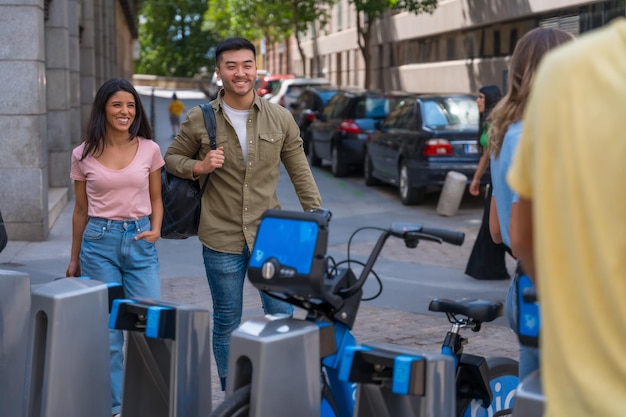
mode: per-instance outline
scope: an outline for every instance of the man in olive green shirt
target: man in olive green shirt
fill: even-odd
[[[197,107],[190,110],[177,136],[168,149],[165,156],[167,170],[183,178],[197,178],[201,175],[210,173],[208,185],[202,199],[202,210],[198,235],[203,247],[204,262],[213,302],[213,350],[223,391],[225,389],[230,335],[241,324],[243,287],[248,262],[262,214],[269,209],[281,208],[276,192],[281,162],[286,168],[303,209],[307,211],[321,207],[321,197],[305,156],[298,126],[288,110],[257,96],[254,88],[256,77],[256,51],[253,44],[242,38],[231,38],[218,43],[216,50],[216,73],[223,83],[223,89],[211,104],[215,112],[217,125],[216,149],[211,151],[201,109]],[[261,293],[264,311],[268,314],[293,314],[292,306]]]

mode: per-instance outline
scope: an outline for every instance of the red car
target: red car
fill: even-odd
[[[264,76],[257,78],[256,87],[257,94],[261,97],[265,97],[267,95],[272,95],[275,90],[280,84],[280,80],[284,79],[288,79],[295,78],[295,74],[269,74]]]

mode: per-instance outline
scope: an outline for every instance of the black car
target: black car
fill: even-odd
[[[477,139],[479,113],[474,96],[467,94],[445,94],[441,95],[418,95],[406,100],[388,115],[376,131],[368,137],[364,159],[364,176],[366,185],[373,185],[380,182],[398,185],[402,203],[407,205],[422,203],[428,188],[434,186],[438,188],[442,186],[449,171],[461,172],[471,179],[477,167],[480,155]],[[489,172],[482,179],[485,184],[489,181]]]
[[[296,101],[290,105],[290,109],[299,127],[304,144],[305,151],[308,152],[309,133],[308,129],[312,121],[320,115],[327,102],[340,90],[339,87],[321,85],[319,86],[309,86],[304,88]]]
[[[375,123],[382,120],[408,93],[403,95],[386,93],[361,89],[342,89],[335,94],[324,107],[323,111],[312,121],[308,129],[308,148],[307,155],[312,166],[320,166],[322,159],[331,161],[331,173],[336,177],[346,176],[354,168],[361,168],[364,160],[365,141],[369,135],[375,128]]]

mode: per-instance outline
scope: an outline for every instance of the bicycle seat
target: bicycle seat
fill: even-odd
[[[490,322],[501,316],[503,311],[503,304],[500,302],[484,300],[470,299],[453,300],[436,298],[431,301],[429,305],[429,310],[432,311],[463,315],[478,322]]]

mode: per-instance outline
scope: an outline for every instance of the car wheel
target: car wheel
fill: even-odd
[[[314,167],[319,167],[321,164],[321,158],[318,157],[315,152],[312,138],[313,137],[309,136],[308,143],[308,152],[307,157],[311,166]]]
[[[380,184],[380,180],[379,180],[373,176],[373,166],[371,158],[367,152],[365,152],[364,164],[363,169],[364,180],[366,185],[369,186],[376,185]]]
[[[411,184],[406,163],[403,161],[401,164],[399,175],[399,189],[401,200],[404,205],[411,205],[423,203],[425,196],[426,187],[416,187]]]
[[[347,176],[348,172],[348,168],[341,163],[341,156],[338,144],[334,144],[332,149],[331,158],[331,171],[334,177],[343,177]]]

